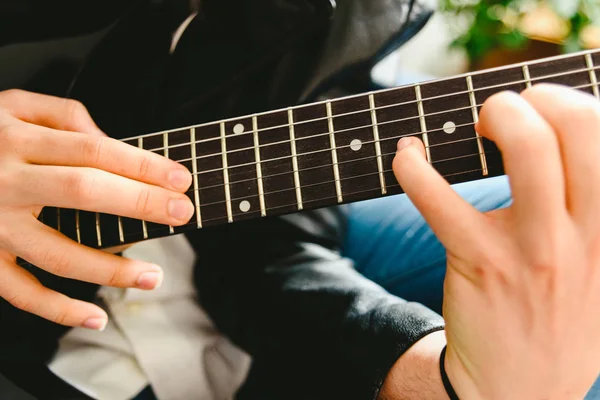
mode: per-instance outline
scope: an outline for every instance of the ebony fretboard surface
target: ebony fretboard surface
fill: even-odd
[[[273,216],[402,193],[391,169],[398,139],[404,136],[417,136],[426,143],[428,160],[450,183],[460,183],[503,174],[501,154],[493,143],[478,136],[474,127],[480,107],[490,95],[505,90],[520,92],[533,84],[547,82],[562,84],[599,96],[598,82],[600,65],[600,52],[580,53],[492,70],[318,103],[126,139],[126,143],[155,152],[182,163],[194,174],[194,183],[187,194],[195,205],[196,213],[187,226],[175,228],[116,216],[68,209],[45,208],[39,219],[71,238],[90,247],[105,248],[263,216]]]

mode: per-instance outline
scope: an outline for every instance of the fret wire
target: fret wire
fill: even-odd
[[[252,119],[252,123],[254,146],[255,152],[256,166],[257,184],[259,195],[259,199],[261,214],[261,216],[266,216],[265,196],[264,191],[262,173],[261,161],[260,150],[260,146],[258,132],[258,125],[257,118],[255,115]]]
[[[446,142],[435,144],[429,146],[430,148],[437,147],[463,142],[471,141],[477,139],[474,137],[470,138],[458,139],[450,142]],[[344,164],[351,163],[355,161],[360,161],[371,160],[378,157],[374,156],[367,156],[363,157],[349,160],[338,162],[338,165]],[[331,166],[334,164],[325,164],[311,167],[304,168],[299,170],[299,172],[304,172],[310,170],[318,169]],[[244,179],[233,182],[230,184],[238,184],[248,182],[252,182],[256,180],[256,178],[250,178],[248,179]],[[264,178],[269,178],[289,174],[294,172],[281,172],[279,173],[273,174],[262,177]],[[216,184],[214,185],[207,186],[202,189],[209,189],[217,187],[222,187],[222,184]],[[456,125],[457,128],[474,125],[473,123],[466,123],[468,124]],[[396,153],[397,152],[393,152],[382,154],[382,157],[388,156]],[[393,137],[391,138],[387,138],[382,140],[390,140],[397,139],[397,137]],[[368,144],[372,142],[367,142],[364,144]],[[398,136],[401,137],[406,137],[404,136]]]
[[[81,240],[80,221],[80,210],[75,210],[75,217],[76,233],[77,241],[80,245],[81,244]]]
[[[223,121],[220,125],[221,147],[222,155],[223,173],[224,183],[224,187],[226,202],[226,207],[228,219],[228,222],[233,222],[232,210],[229,179],[228,167],[227,150],[226,137],[225,124]]]
[[[123,228],[122,217],[120,216],[118,216],[118,227],[119,239],[121,243],[123,243],[125,242],[124,237],[124,232]]]
[[[56,208],[57,216],[57,231],[60,232],[61,232],[61,215],[60,208]]]
[[[538,80],[543,80],[554,77],[560,77],[572,75],[581,72],[590,72],[589,68],[578,70],[574,70],[567,73],[548,75],[530,79],[531,83]],[[504,87],[520,83],[528,82],[524,79],[500,84],[483,87],[474,89],[473,92]],[[469,94],[469,90],[456,92],[446,95],[441,95],[423,98],[423,101],[438,99],[464,94]],[[375,107],[376,111],[393,107],[397,107],[403,105],[415,104],[417,101],[407,101],[383,106]],[[463,110],[471,108],[471,106],[458,108],[425,114],[425,117]],[[306,140],[321,136],[328,135],[328,131],[323,133],[297,138],[296,141]],[[287,128],[290,124],[284,124],[267,128],[259,129],[258,132],[266,131],[278,128]],[[354,115],[362,113],[369,110],[360,110],[336,115],[336,117]],[[305,123],[314,122],[327,119],[325,118],[317,118],[294,123],[297,126]],[[287,140],[261,145],[260,147],[267,147],[280,144],[287,143]],[[387,123],[406,121],[419,118],[419,116],[415,116],[393,121],[388,121]],[[218,138],[211,138],[207,139],[198,140],[196,144],[204,143],[220,139]],[[189,145],[187,143],[170,146],[170,148],[175,148]],[[358,128],[350,128],[335,132],[338,133],[358,129]],[[573,86],[572,88],[580,88],[593,87],[593,84],[585,86]],[[229,153],[247,150],[252,148],[244,148],[231,151]],[[153,151],[164,150],[161,146],[148,151]],[[593,71],[600,70],[600,67],[594,67]],[[210,154],[199,158],[215,156]],[[373,125],[367,125],[360,128],[370,127]],[[183,159],[182,161],[188,161],[191,159]],[[238,135],[244,135],[250,133],[243,133]],[[381,126],[386,123],[380,123]]]
[[[289,133],[290,139],[291,153],[293,169],[294,177],[294,182],[296,187],[296,191],[297,205],[298,210],[303,210],[303,202],[301,190],[300,185],[300,178],[298,168],[297,154],[295,133],[294,122],[293,110],[289,107],[288,112]]]
[[[397,139],[404,137],[422,134],[422,132],[414,132],[409,134],[381,139],[380,138],[380,142]],[[344,130],[342,130],[335,132],[338,133],[371,127],[373,125],[367,125],[359,127]],[[318,150],[311,152],[297,154],[300,156],[314,154],[325,151],[329,151],[329,149],[322,150]],[[571,87],[574,89],[579,89],[591,87],[591,84],[581,85]],[[395,120],[379,123],[380,126],[386,124],[402,121],[404,119],[398,119],[400,120]],[[429,129],[427,132],[431,133],[440,132],[445,128]],[[474,123],[468,123],[464,124],[456,125],[457,128],[461,127],[474,125]],[[208,173],[216,171],[220,171],[220,169],[209,170],[200,172],[200,174]],[[280,160],[285,159],[290,157],[285,156],[283,157],[275,158],[268,161]],[[236,167],[241,167],[249,165],[253,165],[253,163],[248,163],[235,166]],[[453,110],[448,110],[443,112],[450,112],[459,110],[458,108]],[[470,109],[471,105],[467,107],[460,108],[460,110],[466,109]],[[345,146],[338,147],[338,149],[350,147],[349,145]],[[189,161],[189,159],[182,159],[178,162]],[[365,144],[373,143],[370,141],[366,141]],[[433,147],[437,145],[432,145],[425,148]],[[479,104],[476,106],[480,106],[483,104]],[[428,115],[433,115],[431,114],[425,114]]]
[[[481,155],[478,153],[472,153],[470,154],[446,158],[441,160],[435,161],[431,164],[433,165],[455,160],[472,157]],[[353,176],[349,178],[340,178],[339,181],[347,181],[353,179],[367,177],[377,174],[379,172],[371,172]],[[313,187],[336,182],[336,179],[332,180],[322,181],[310,184],[303,185],[303,188]],[[272,191],[265,193],[269,195],[276,194],[292,190],[295,190],[295,188],[288,188],[286,189],[281,189]],[[213,205],[222,204],[224,201],[216,201],[205,205]],[[246,195],[245,197],[233,198],[232,201],[244,200],[248,198]],[[393,172],[393,169],[388,169],[383,172]],[[372,156],[367,159],[372,159],[376,158]],[[493,151],[489,151],[485,153],[493,153]],[[394,153],[389,153],[385,155],[396,154]],[[482,169],[475,169],[478,171],[482,171]],[[467,140],[474,140],[474,138],[471,138]],[[330,198],[337,198],[337,194],[335,197]],[[256,197],[255,195],[250,197]]]
[[[338,163],[337,151],[336,147],[335,132],[332,113],[331,103],[327,101],[326,107],[328,119],[328,123],[330,138],[331,151],[333,166],[333,170],[335,182],[338,203],[343,203],[343,199]]]
[[[377,164],[379,173],[379,177],[381,188],[382,195],[385,195],[387,193],[387,189],[383,169],[383,163],[381,153],[381,149],[378,124],[377,115],[375,108],[375,104],[374,95],[370,93],[369,97],[369,101],[371,117],[373,134],[374,140],[375,150],[377,157]]]
[[[455,173],[447,174],[441,176],[447,178],[481,171],[481,169],[472,169],[474,170],[463,171]],[[350,193],[346,194],[349,196],[358,194],[362,193],[371,192],[379,188],[371,188]],[[292,206],[292,203],[287,205],[283,205],[269,208],[273,210],[280,208],[286,208]],[[331,199],[335,199],[336,197],[330,196],[314,200],[315,201],[321,201]],[[386,188],[393,188],[398,187],[395,185],[390,185]],[[218,218],[214,218],[206,221],[218,220]],[[387,173],[393,170],[386,170]],[[184,225],[185,227],[189,225]],[[238,214],[241,215],[243,214]]]
[[[478,108],[475,94],[473,91],[473,85],[472,76],[468,75],[466,79],[467,81],[467,86],[469,90],[469,96],[470,102],[472,109],[473,120],[476,125],[479,121],[479,116],[477,106]],[[486,177],[489,173],[487,165],[487,161],[484,150],[482,140],[479,134],[475,128],[475,133],[477,138],[477,142],[478,148],[480,155],[480,160],[482,167],[483,175]]]
[[[165,132],[163,135],[164,156],[164,157],[168,159],[169,157],[169,140],[168,136],[169,132]],[[174,228],[173,226],[169,226],[169,232],[170,234],[174,234],[175,233]]]
[[[548,58],[505,66],[497,68],[493,68],[471,73],[473,75],[479,75],[496,71],[502,71],[518,67],[524,65],[536,65],[540,63],[572,58],[583,55],[583,52]],[[549,78],[569,75],[590,70],[586,68],[577,70],[543,76],[532,79],[531,81],[543,80]],[[228,119],[178,128],[177,130],[188,129],[192,127],[196,128],[221,123],[233,121],[242,117],[233,117]],[[524,80],[520,80],[479,88],[476,91],[486,90],[525,82]],[[388,92],[400,89],[413,87],[415,85],[407,85],[370,92],[375,94]],[[445,98],[469,92],[467,91],[462,91],[443,95],[425,98],[423,100],[431,100],[439,98]],[[140,135],[124,139],[125,140],[132,140],[141,137],[150,137],[160,135],[166,131]],[[349,96],[329,100],[332,102],[342,101],[349,98],[364,96],[365,94]],[[424,82],[424,84],[441,83],[450,78],[441,78]],[[272,110],[266,113],[256,114],[258,116],[267,116],[284,110]],[[322,102],[296,106],[292,109],[299,109],[311,105],[316,105],[324,103]],[[407,102],[383,106],[390,107],[406,104],[416,103],[414,101]],[[286,125],[274,126],[262,130],[270,130],[278,128],[285,127]],[[467,74],[463,74],[452,77],[453,78],[460,78]],[[307,120],[300,123],[307,123],[319,120]],[[210,141],[214,139],[206,139],[202,141]],[[348,115],[356,113],[356,112],[346,114]],[[591,53],[596,53],[596,51],[591,51]],[[600,68],[596,66],[595,70]],[[343,116],[343,113],[338,116]]]
[[[148,232],[147,225],[146,221],[143,221],[142,219],[142,224],[143,238],[146,239],[148,238]],[[143,138],[139,137],[141,138],[138,138],[138,148],[143,149]]]
[[[195,128],[191,128],[190,131],[191,146],[192,168],[193,179],[194,193],[194,201],[197,223],[197,228],[202,228],[202,219],[200,205],[200,199],[198,179],[198,173],[196,151],[196,146],[195,141],[196,133]]]
[[[532,86],[532,82],[528,65],[523,65],[522,69],[525,82],[527,88],[531,88]]]
[[[426,158],[428,163],[430,164],[432,163],[431,159],[431,155],[429,149],[429,143],[427,129],[423,104],[421,92],[421,88],[420,84],[415,86],[416,97],[418,102],[418,106],[419,118],[421,127],[422,135],[422,140],[425,146],[426,150]]]
[[[102,247],[101,227],[100,216],[100,214],[99,213],[95,213],[96,225],[96,229],[97,241],[98,247]]]
[[[594,94],[596,98],[600,99],[600,90],[599,88],[597,75],[594,66],[592,55],[589,53],[585,55],[586,63],[586,64],[589,69],[590,81],[592,85],[592,89]]]
[[[422,134],[422,132],[414,132],[410,134],[380,139],[380,142],[397,139],[404,137]],[[297,156],[309,155],[331,150],[327,149],[323,149],[310,152],[297,154]],[[340,130],[335,133],[345,132],[365,128],[372,127],[372,125],[364,125],[366,126],[357,127],[345,130]],[[222,169],[218,168],[199,172],[199,174],[211,173],[212,172],[221,171]],[[284,160],[290,158],[288,155],[267,160],[269,161]],[[445,128],[429,129],[428,133],[442,132]],[[574,86],[573,89],[579,89],[591,87],[591,84]],[[255,164],[251,161],[250,163],[240,164],[230,168],[237,168]],[[395,120],[379,123],[381,125],[402,121],[403,119]],[[474,123],[468,123],[456,125],[457,128],[461,127],[474,125]],[[338,149],[351,147],[350,145],[337,147]],[[177,162],[189,161],[191,159],[181,159]],[[367,141],[363,144],[368,144],[373,143],[372,141]],[[460,108],[461,109],[470,109],[471,106]],[[433,147],[437,145],[432,145],[425,147],[428,148]],[[448,112],[459,110],[458,109],[445,111]],[[476,106],[480,106],[483,104],[479,104]],[[426,115],[432,115],[431,113]]]

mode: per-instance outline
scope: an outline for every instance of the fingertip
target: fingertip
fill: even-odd
[[[94,330],[101,332],[105,330],[108,320],[106,317],[91,317],[87,319],[82,323],[82,327],[87,329]]]
[[[412,145],[413,145],[413,138],[411,137],[404,137],[400,139],[397,144],[397,151],[399,152]]]
[[[105,310],[94,304],[90,303],[84,303],[89,309],[87,313],[88,315],[83,321],[80,326],[86,329],[100,331],[100,332],[104,331],[108,322],[108,316]]]
[[[188,190],[191,187],[193,179],[192,175],[188,169],[182,166],[179,166],[169,172],[168,179],[172,187],[179,191],[184,192]]]

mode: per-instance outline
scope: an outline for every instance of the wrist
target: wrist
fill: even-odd
[[[424,337],[411,346],[396,362],[388,373],[380,392],[378,400],[407,400],[416,399],[449,400],[442,383],[439,366],[441,352],[446,344],[445,331],[436,331]]]

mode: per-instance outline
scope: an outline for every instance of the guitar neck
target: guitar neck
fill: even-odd
[[[519,92],[536,83],[548,82],[566,85],[599,97],[600,51],[588,51],[579,53],[364,94],[124,139],[125,143],[163,155],[186,166],[193,173],[193,184],[187,194],[195,206],[195,214],[189,223],[181,227],[172,227],[111,215],[71,209],[43,208],[40,220],[78,242],[94,248],[107,248],[265,216],[274,216],[403,193],[391,170],[397,142],[401,137],[416,136],[425,142],[427,160],[449,183],[461,183],[504,174],[501,155],[494,143],[478,135],[474,128],[480,108],[487,98],[500,91],[509,90]]]

